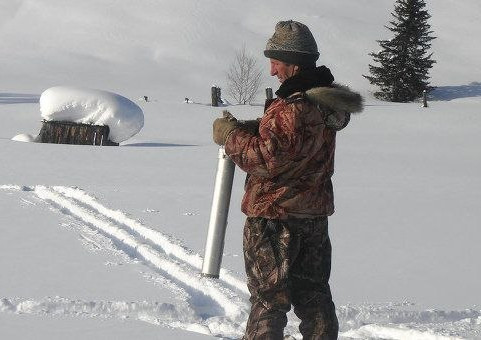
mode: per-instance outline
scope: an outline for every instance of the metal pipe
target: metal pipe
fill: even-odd
[[[214,188],[209,224],[205,248],[205,252],[204,257],[201,275],[207,277],[218,278],[223,254],[224,242],[232,188],[235,167],[234,163],[225,152],[224,148],[220,148],[218,154],[218,162]]]

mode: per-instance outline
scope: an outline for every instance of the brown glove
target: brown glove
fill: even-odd
[[[257,135],[258,133],[259,124],[259,120],[239,120],[228,111],[224,109],[223,113],[223,117],[231,121],[236,121],[240,124],[237,126],[243,129],[253,135]]]
[[[230,120],[227,118],[218,118],[214,121],[213,126],[213,139],[216,144],[220,145],[224,145],[229,134],[235,129],[239,127],[239,124],[236,119],[232,120]]]
[[[230,132],[236,128],[240,128],[254,135],[258,133],[259,124],[259,120],[254,120],[238,121],[229,111],[225,110],[223,112],[223,118],[219,118],[214,121],[213,128],[213,138],[215,143],[219,145],[224,145],[227,138]]]

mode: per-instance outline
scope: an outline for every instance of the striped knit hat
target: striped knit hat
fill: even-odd
[[[281,21],[276,24],[275,31],[272,37],[268,40],[264,54],[266,57],[282,61],[286,63],[298,65],[302,67],[314,67],[316,61],[319,57],[319,54],[316,42],[312,34],[307,26],[299,22],[291,20],[287,21]]]

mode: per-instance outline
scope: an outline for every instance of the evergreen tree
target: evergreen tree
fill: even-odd
[[[373,52],[369,54],[379,66],[369,65],[370,76],[364,75],[372,84],[378,86],[381,90],[373,94],[379,99],[397,102],[408,102],[420,97],[424,90],[429,90],[429,70],[435,62],[432,58],[432,53],[428,54],[428,50],[431,46],[430,41],[434,39],[427,20],[431,17],[425,9],[425,0],[397,0],[392,15],[395,20],[389,21],[390,25],[385,27],[395,34],[391,40],[377,40],[382,49],[378,53]]]

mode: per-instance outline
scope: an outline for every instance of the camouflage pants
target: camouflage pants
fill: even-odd
[[[308,219],[291,218],[286,220],[275,220],[251,217],[247,219],[244,229],[244,256],[249,290],[251,294],[251,310],[244,339],[283,339],[283,330],[287,323],[287,313],[293,304],[295,313],[301,321],[299,328],[304,339],[337,339],[338,323],[328,281],[331,267],[331,247],[328,231],[327,217]]]

